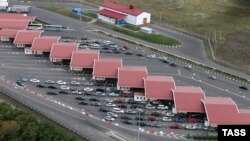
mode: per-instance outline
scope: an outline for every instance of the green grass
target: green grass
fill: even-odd
[[[124,28],[135,31],[139,31],[140,29],[140,27],[128,24],[127,24],[123,26]]]
[[[35,111],[34,111],[28,107],[17,101],[11,98],[4,94],[0,91],[0,101],[2,100],[9,103],[19,109],[29,113],[36,117],[39,121],[43,121],[46,122],[51,123],[56,127],[62,130],[69,135],[75,138],[80,141],[87,141],[86,139],[78,135],[73,132],[70,131],[64,127],[54,122],[46,117],[43,116],[39,113]]]
[[[53,12],[63,15],[69,17],[79,20],[80,20],[80,16],[72,13],[71,10],[72,9],[66,8],[51,7],[40,7],[43,9]],[[88,22],[92,20],[91,18],[83,16],[81,16],[81,20],[85,22]]]
[[[96,19],[97,17],[98,16],[94,13],[84,13],[83,15]]]
[[[162,35],[154,34],[146,34],[146,33],[130,31],[123,28],[120,28],[116,26],[104,23],[104,22],[97,21],[95,24],[96,24],[103,27],[108,28],[117,32],[125,34],[142,40],[153,43],[165,45],[170,45],[168,46],[175,45],[179,45],[180,43],[179,41]]]
[[[34,23],[37,24],[47,25],[49,24],[40,20],[36,19]]]

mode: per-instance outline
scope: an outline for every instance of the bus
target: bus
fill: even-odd
[[[42,24],[29,24],[28,26],[28,30],[42,30],[43,27]]]
[[[61,25],[44,25],[44,30],[53,31],[61,31],[63,28],[63,26]]]

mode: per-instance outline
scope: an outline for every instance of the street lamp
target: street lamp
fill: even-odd
[[[137,141],[141,140],[140,139],[140,118],[142,117],[140,117],[142,110],[140,109],[138,109],[139,115],[138,128],[138,132]]]

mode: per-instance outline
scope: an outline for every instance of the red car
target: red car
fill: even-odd
[[[201,120],[198,119],[189,117],[189,119],[188,117],[186,121],[190,123],[197,123]]]
[[[124,97],[133,97],[133,94],[129,93],[121,93],[121,95],[119,96]]]
[[[124,100],[122,99],[116,99],[114,102],[117,104],[123,104],[124,102]]]
[[[148,121],[156,121],[157,119],[157,117],[155,116],[148,116]]]
[[[175,124],[177,123],[173,124],[170,126],[170,128],[175,129],[184,129],[185,127],[179,124]]]

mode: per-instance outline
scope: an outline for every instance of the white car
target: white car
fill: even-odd
[[[112,92],[107,95],[111,96],[119,96],[119,94],[117,93]]]
[[[107,94],[100,92],[96,92],[95,94],[99,96],[105,96]]]
[[[72,94],[76,94],[81,95],[83,93],[80,91],[72,91]]]
[[[61,88],[63,90],[69,90],[70,88],[65,85],[62,85]]]
[[[165,61],[167,60],[167,57],[163,56],[161,56],[157,58],[160,60]]]
[[[110,116],[107,116],[103,119],[105,119],[105,121],[114,121],[115,119],[114,118]]]
[[[169,117],[164,117],[163,116],[162,121],[168,121],[169,122],[173,121],[173,119]]]
[[[61,80],[59,80],[58,79],[57,84],[62,85],[66,85],[66,82]]]
[[[155,106],[150,105],[152,104],[147,104],[146,107],[146,109],[155,109]]]
[[[116,107],[116,104],[112,103],[106,103],[106,106],[109,107]]]
[[[71,81],[71,85],[80,85],[80,82],[76,81]]]
[[[163,111],[162,114],[165,116],[170,117],[174,117],[176,115],[170,112]]]
[[[113,112],[116,113],[124,113],[124,110],[123,110],[119,108],[113,108]]]
[[[30,79],[30,82],[36,83],[40,83],[40,80],[36,79],[37,78],[34,78]]]
[[[94,84],[91,82],[87,82],[83,83],[83,85],[92,86]]]
[[[112,112],[107,112],[107,114],[105,115],[112,117],[113,118],[117,118],[118,116],[119,115]]]
[[[147,55],[148,58],[155,59],[156,57],[156,55],[154,54],[150,54],[152,55]]]
[[[188,125],[186,125],[185,128],[188,129],[193,130],[198,129],[196,127],[190,124]]]
[[[46,80],[45,83],[50,84],[54,84],[56,82],[52,80]]]
[[[218,79],[215,77],[217,76],[212,75],[209,75],[208,78],[214,80]]]
[[[83,89],[85,90],[83,91],[88,92],[92,92],[93,90],[93,88],[87,87]]]
[[[192,65],[188,64],[183,67],[187,69],[192,69]]]
[[[158,104],[157,109],[162,110],[167,110],[168,108],[168,106],[160,105],[159,106]]]
[[[105,97],[105,102],[110,103],[114,102],[113,101],[112,99],[106,98]]]

